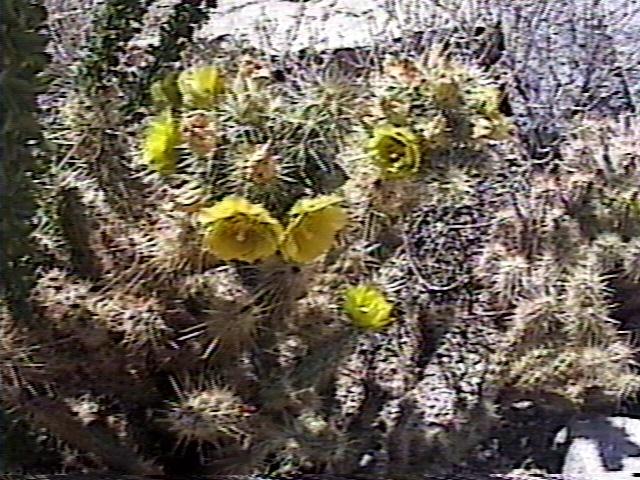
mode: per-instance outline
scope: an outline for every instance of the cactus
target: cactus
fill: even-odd
[[[635,244],[637,236],[633,199],[637,193],[635,154],[632,149],[638,140],[636,127],[626,128],[616,118],[600,122],[584,119],[567,135],[567,139],[560,147],[563,155],[558,174],[540,173],[533,175],[528,203],[522,198],[517,214],[505,212],[503,226],[494,229],[480,264],[481,275],[497,295],[498,308],[513,307],[513,322],[505,340],[505,348],[496,361],[501,365],[501,382],[519,391],[536,392],[556,407],[567,402],[575,409],[616,401],[638,389],[637,377],[633,373],[633,348],[618,331],[614,318],[615,310],[612,300],[613,278],[631,271],[628,263],[633,256],[625,246]],[[569,180],[566,192],[557,175]],[[605,130],[615,133],[602,142]],[[513,233],[523,232],[516,243]]]
[[[0,142],[0,200],[3,204],[0,237],[2,245],[2,255],[0,259],[2,282],[0,290],[14,315],[25,322],[34,322],[28,299],[29,291],[33,284],[33,250],[29,237],[33,229],[31,222],[35,209],[33,194],[33,174],[38,168],[29,146],[42,138],[36,115],[36,95],[42,88],[37,76],[46,66],[47,58],[45,54],[46,38],[37,32],[45,20],[46,11],[39,2],[6,1],[2,2],[2,85],[2,130]]]
[[[94,33],[86,56],[79,67],[80,84],[88,96],[103,94],[106,88],[117,86],[123,79],[124,72],[118,70],[119,62],[119,55],[122,51],[126,43],[141,26],[136,24],[148,8],[149,1],[127,0],[115,0],[108,2],[103,6],[103,10],[96,16],[94,23]]]
[[[473,457],[473,448],[495,424],[503,394],[528,392],[540,401],[562,396],[574,410],[633,393],[639,378],[630,365],[631,352],[611,318],[610,274],[637,280],[635,184],[635,166],[618,142],[607,175],[594,179],[599,159],[591,151],[572,158],[569,137],[565,162],[557,168],[571,183],[562,189],[555,173],[533,172],[502,111],[499,91],[484,70],[434,54],[390,59],[356,82],[318,73],[311,64],[282,82],[273,81],[274,62],[264,56],[218,53],[179,64],[160,47],[157,61],[138,85],[115,73],[116,88],[130,88],[126,98],[155,102],[143,123],[120,125],[130,104],[111,98],[119,114],[81,127],[101,149],[98,158],[80,147],[41,176],[38,203],[41,222],[33,235],[42,262],[27,297],[44,323],[23,328],[11,314],[3,317],[3,328],[15,333],[2,337],[0,375],[10,388],[5,401],[31,424],[45,428],[75,460],[77,470],[110,469],[130,474],[221,473],[245,474],[364,473],[381,475],[442,472]],[[130,13],[141,13],[146,3],[117,20],[117,4],[106,5],[107,25],[122,21],[125,28],[95,41],[92,53],[114,59],[132,30]],[[107,95],[92,75],[116,68],[113,60],[101,64],[94,55],[84,62],[83,89]],[[115,189],[139,180],[139,195]],[[114,168],[107,155],[115,151],[125,168]],[[587,142],[589,134],[575,130],[574,137]]]
[[[166,21],[161,25],[158,42],[147,52],[151,60],[148,64],[136,71],[136,80],[129,83],[125,90],[131,98],[127,103],[126,109],[131,113],[149,104],[152,99],[152,87],[163,80],[163,76],[169,72],[171,67],[180,61],[180,53],[187,47],[195,30],[206,18],[206,12],[202,5],[197,5],[191,0],[183,0],[174,5]],[[207,3],[207,7],[216,7],[216,1]]]

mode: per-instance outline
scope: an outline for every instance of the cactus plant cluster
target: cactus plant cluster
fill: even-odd
[[[501,222],[492,231],[478,266],[479,274],[494,293],[497,309],[512,309],[512,322],[505,337],[505,346],[498,361],[501,366],[500,381],[517,391],[549,396],[551,404],[567,402],[576,408],[631,396],[638,390],[638,378],[634,370],[634,349],[629,337],[622,335],[614,317],[616,305],[612,301],[616,281],[634,278],[637,235],[637,218],[634,203],[637,196],[637,126],[628,124],[627,119],[579,118],[561,146],[562,158],[552,171],[532,172],[529,191],[515,197],[513,205],[500,213]]]
[[[614,400],[633,392],[639,379],[631,367],[632,351],[612,322],[607,275],[623,275],[637,281],[635,161],[632,134],[607,133],[613,149],[604,156],[593,139],[596,127],[575,130],[557,172],[536,171],[518,149],[510,122],[499,110],[500,92],[485,72],[430,49],[417,57],[388,59],[358,81],[313,74],[312,66],[297,84],[275,81],[270,59],[246,54],[186,64],[133,94],[152,101],[143,125],[119,127],[119,158],[128,168],[97,176],[89,148],[56,159],[42,178],[39,215],[45,220],[36,231],[38,271],[29,299],[41,323],[25,327],[12,310],[2,311],[0,327],[15,334],[2,336],[0,375],[9,389],[2,402],[64,443],[68,468],[120,471],[136,474],[181,473],[377,473],[439,472],[464,461],[495,420],[503,391],[564,397],[574,409],[590,405],[594,393]],[[121,183],[139,181],[137,195],[115,195]]]

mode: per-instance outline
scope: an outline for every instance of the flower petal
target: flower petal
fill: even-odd
[[[360,285],[348,289],[345,293],[343,309],[349,316],[354,324],[358,327],[367,330],[378,330],[392,322],[391,313],[393,309],[393,305],[389,303],[382,292],[375,287],[366,285]]]
[[[337,204],[342,200],[335,196],[323,196],[314,198],[300,200],[293,206],[290,212],[293,218],[286,229],[281,247],[282,252],[287,260],[303,263],[310,262],[328,251],[334,243],[336,233],[346,225],[347,215],[343,208]]]
[[[206,226],[205,241],[205,247],[223,260],[240,260],[252,263],[270,256],[277,251],[283,232],[281,225],[276,219],[272,218],[266,209],[261,205],[252,204],[243,198],[231,196],[224,199],[214,206],[200,211],[197,219]]]
[[[179,91],[182,95],[184,105],[191,108],[202,109],[214,108],[217,102],[217,97],[225,91],[224,79],[216,67],[212,66],[204,66],[183,71],[178,77],[177,83]]]

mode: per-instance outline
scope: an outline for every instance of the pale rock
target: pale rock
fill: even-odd
[[[568,478],[628,479],[637,478],[634,474],[640,474],[640,420],[626,417],[610,417],[598,416],[572,420],[567,427],[559,432],[555,443],[570,443],[565,459],[562,472]]]
[[[370,46],[376,42],[404,37],[420,31],[446,26],[453,21],[452,8],[435,6],[435,2],[420,0],[320,0],[306,3],[278,0],[226,0],[212,12],[208,20],[195,35],[195,41],[209,41],[229,35],[246,40],[251,46],[269,54],[276,55],[312,48],[318,51]],[[455,11],[457,18],[464,13],[464,8]]]

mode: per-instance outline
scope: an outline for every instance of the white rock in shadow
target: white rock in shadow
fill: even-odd
[[[572,420],[567,427],[559,432],[556,438],[557,443],[570,443],[565,459],[562,471],[563,475],[571,475],[567,478],[585,478],[628,479],[637,478],[634,474],[640,474],[640,420],[626,417],[613,417],[598,416]]]

